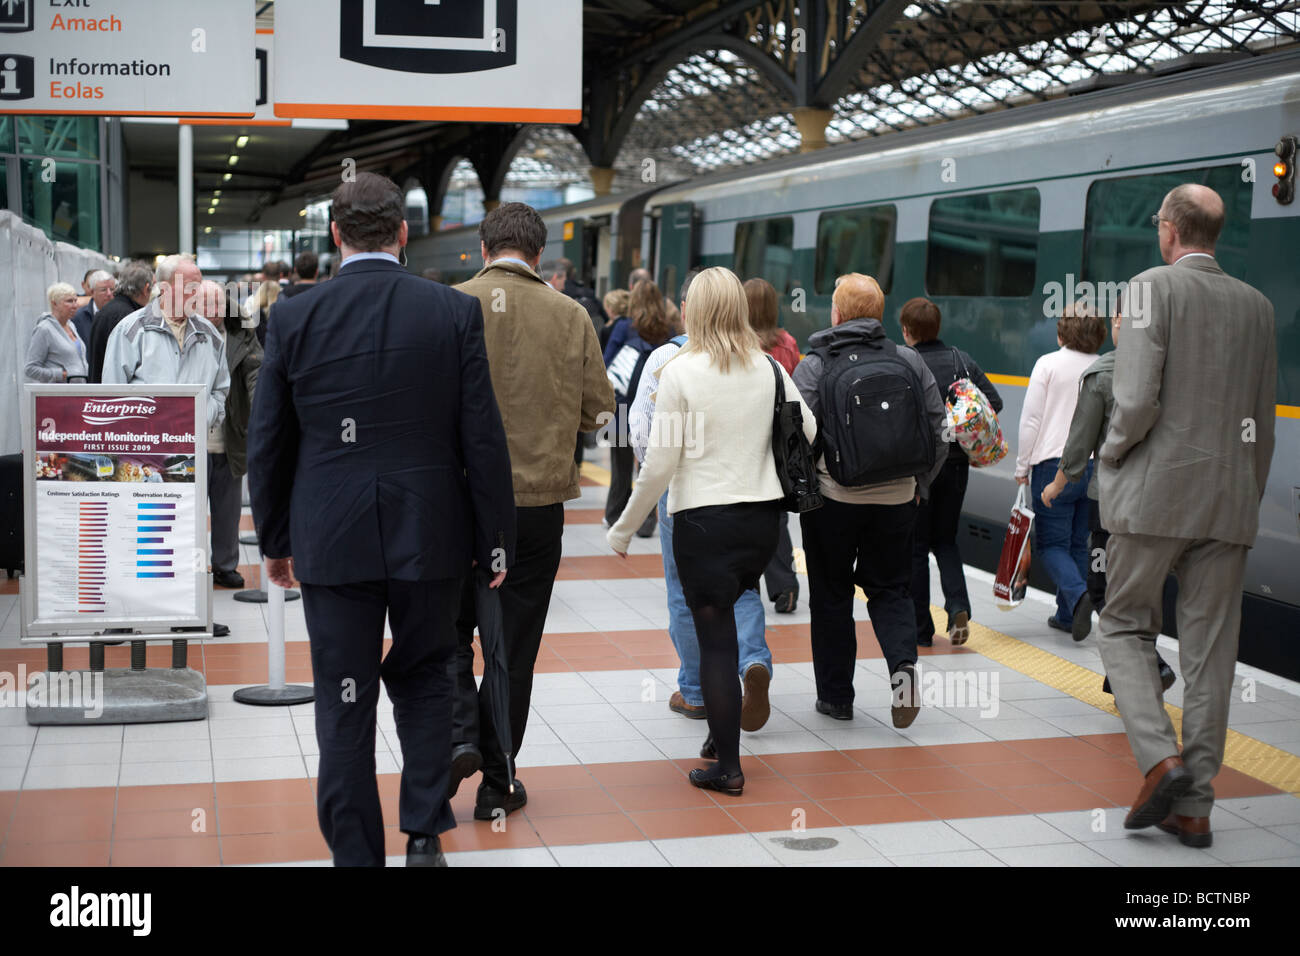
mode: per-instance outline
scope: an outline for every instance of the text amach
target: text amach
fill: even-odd
[[[71,17],[65,18],[60,14],[56,13],[51,24],[50,30],[59,30],[73,32],[121,32],[123,28],[121,20],[115,16],[96,18]]]

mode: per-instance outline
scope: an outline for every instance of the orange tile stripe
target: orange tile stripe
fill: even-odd
[[[667,760],[530,768],[520,771],[529,793],[529,806],[508,818],[504,832],[472,819],[475,786],[470,780],[451,803],[459,826],[441,837],[446,851],[571,845],[788,830],[799,820],[806,828],[1078,810],[1128,805],[1141,782],[1122,733],[1068,738],[782,754],[741,758],[747,783],[743,797],[731,798],[690,787],[684,774],[702,760]],[[0,866],[57,865],[200,865],[289,862],[329,858],[316,824],[313,780],[294,779],[211,784],[0,792]],[[1247,775],[1225,768],[1214,783],[1219,797],[1262,796],[1278,792]],[[396,822],[399,775],[387,774],[378,777],[383,816]],[[403,855],[406,839],[394,825],[386,828],[387,853]]]

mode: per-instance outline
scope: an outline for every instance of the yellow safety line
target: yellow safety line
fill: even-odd
[[[610,482],[610,473],[607,469],[588,461],[584,460],[580,466],[580,473],[582,477],[585,477],[601,485],[609,486]]]
[[[1080,665],[1064,659],[1046,650],[972,621],[969,626],[971,635],[965,646],[998,663],[1110,714],[1118,716],[1112,697],[1102,692],[1100,675]],[[1300,797],[1300,757],[1229,728],[1226,744],[1224,764],[1284,791]],[[1177,732],[1181,735],[1182,709],[1166,702],[1165,707]],[[947,618],[942,608],[931,606],[937,632],[947,632]],[[795,572],[807,576],[804,550],[796,548],[793,553]],[[865,603],[866,597],[858,587],[855,596]]]

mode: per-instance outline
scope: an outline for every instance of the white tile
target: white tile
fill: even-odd
[[[615,720],[575,723],[562,723],[552,725],[552,729],[562,742],[568,745],[610,741],[641,740],[645,737],[633,724],[620,718]]]
[[[1124,726],[1120,717],[1098,712],[1091,715],[1072,715],[1047,718],[1047,722],[1074,736],[1095,734],[1124,733]]]
[[[42,744],[39,738],[32,750],[30,761],[31,767],[67,766],[71,767],[86,764],[116,764],[120,759],[122,747],[121,742],[111,742],[68,744]]]
[[[214,720],[209,722],[210,734],[213,741],[235,738],[253,738],[267,736],[288,735],[294,733],[294,722],[286,715],[281,718],[258,718]]]
[[[637,740],[605,741],[569,744],[569,749],[578,761],[587,764],[596,763],[638,761],[662,759],[662,755],[652,742],[644,739]]]
[[[899,731],[909,742],[923,746],[953,743],[964,743],[985,742],[991,739],[989,735],[982,732],[975,726],[959,722],[953,725],[939,726],[929,726],[923,720],[924,712],[911,727]]]
[[[21,788],[26,770],[25,767],[8,767],[0,766],[0,790],[17,790]]]
[[[839,861],[862,861],[882,858],[881,854],[851,828],[841,827],[837,828],[813,828],[802,832],[778,831],[756,833],[752,834],[768,852],[772,854],[781,862],[788,865],[798,865]]]
[[[557,863],[549,850],[543,847],[490,850],[450,852],[445,855],[449,868],[460,867],[556,867]],[[389,866],[405,866],[405,857],[392,857],[387,860]]]
[[[816,735],[831,748],[841,750],[878,748],[883,747],[906,746],[908,742],[895,730],[878,726],[868,726],[866,722],[860,722],[864,726],[845,728],[842,723],[840,728],[815,731]]]
[[[1065,731],[1038,718],[1028,718],[1026,719],[1009,719],[981,720],[972,722],[971,727],[995,740],[1004,741],[1069,736]]]
[[[516,768],[521,770],[528,767],[567,765],[574,764],[579,762],[572,751],[565,745],[561,743],[547,744],[532,744],[531,732],[516,760]]]
[[[303,756],[272,756],[247,759],[215,759],[213,763],[216,782],[224,782],[269,779],[294,779],[308,776]]]
[[[30,744],[21,744],[19,745],[0,745],[0,768],[23,768],[27,765],[32,749]]]
[[[780,866],[779,861],[748,833],[718,836],[658,840],[653,843],[672,866],[705,866],[709,867],[758,866]]]
[[[1281,826],[1269,828],[1271,832],[1293,843],[1300,844],[1300,824],[1290,824]]]
[[[83,744],[120,743],[123,738],[123,725],[77,725],[61,726],[43,725],[38,728],[37,745],[52,744]]]
[[[1268,796],[1235,798],[1218,801],[1216,805],[1222,807],[1232,813],[1259,826],[1276,826],[1296,823],[1300,823],[1300,800],[1288,794],[1279,794]]]
[[[575,867],[667,867],[669,863],[654,843],[643,841],[549,847],[550,852],[560,866]]]
[[[662,738],[653,740],[654,744],[664,758],[673,760],[698,758],[700,749],[705,738],[701,735],[696,737]],[[745,752],[742,746],[742,754]]]
[[[226,738],[214,739],[212,743],[212,755],[218,761],[229,759],[246,759],[266,757],[292,757],[302,754],[296,734],[289,733],[271,736]]]
[[[118,782],[119,768],[117,764],[95,764],[80,763],[72,765],[29,767],[22,781],[22,787],[26,790],[116,786]]]
[[[153,763],[177,761],[194,761],[211,762],[211,744],[205,738],[197,740],[175,740],[129,741],[122,745],[122,763]]]
[[[961,833],[978,846],[985,849],[1052,844],[1062,842],[1060,831],[1034,816],[994,816],[996,817],[954,819],[946,822],[954,829]]]
[[[890,860],[898,867],[1002,867],[1007,865],[984,850],[965,850],[935,854],[909,855],[891,856]]]
[[[37,726],[27,725],[24,720],[21,724],[0,726],[0,744],[12,746],[33,744],[37,738],[39,729]],[[4,709],[0,707],[0,714],[5,713]]]
[[[860,825],[853,828],[864,840],[884,856],[917,855],[979,849],[976,845],[942,820],[933,820],[880,824]]]
[[[790,733],[766,734],[742,734],[741,741],[742,752],[759,755],[766,754],[822,751],[831,749],[829,744],[808,730]]]
[[[1034,716],[1043,717],[1051,717],[1098,713],[1097,708],[1087,702],[1068,696],[1063,698],[1032,700],[1021,701],[1019,708]]]
[[[1298,848],[1296,844],[1280,835],[1261,828],[1230,830],[1214,833],[1212,846],[1207,850],[1214,858],[1233,864],[1297,855]]]
[[[651,719],[637,719],[632,721],[632,726],[642,735],[655,741],[681,738],[700,739],[708,733],[706,721],[675,716],[671,717]]]
[[[121,770],[120,786],[189,784],[194,783],[211,783],[214,779],[213,765],[210,759],[202,760],[178,760],[148,763],[123,763]]]
[[[992,850],[992,854],[1010,866],[1017,867],[1077,867],[1081,866],[1098,867],[1113,867],[1115,863],[1084,845],[1072,842],[1026,846],[1005,847]]]
[[[573,704],[603,704],[608,702],[592,687],[578,687],[560,687],[545,689],[533,688],[530,699],[532,706],[539,706]]]
[[[124,726],[124,742],[129,743],[152,741],[200,740],[207,742],[210,736],[208,721],[185,721],[183,722],[172,722],[129,724]]]
[[[553,726],[564,723],[584,723],[622,719],[618,711],[609,703],[598,703],[596,704],[567,704],[538,706],[534,709],[547,723]]]
[[[1089,844],[1092,849],[1122,866],[1215,866],[1224,864],[1204,850],[1186,847],[1180,844],[1175,837],[1153,828],[1140,831],[1129,831],[1125,839],[1097,841]]]

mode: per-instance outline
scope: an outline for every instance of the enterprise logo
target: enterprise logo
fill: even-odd
[[[516,65],[517,0],[425,0],[421,4],[402,0],[340,0],[340,55],[342,59],[384,69],[417,73],[460,73],[484,71]]]
[[[102,425],[133,419],[144,419],[156,413],[156,400],[148,396],[136,398],[122,398],[102,400],[86,400],[82,412],[83,419],[87,424]]]

